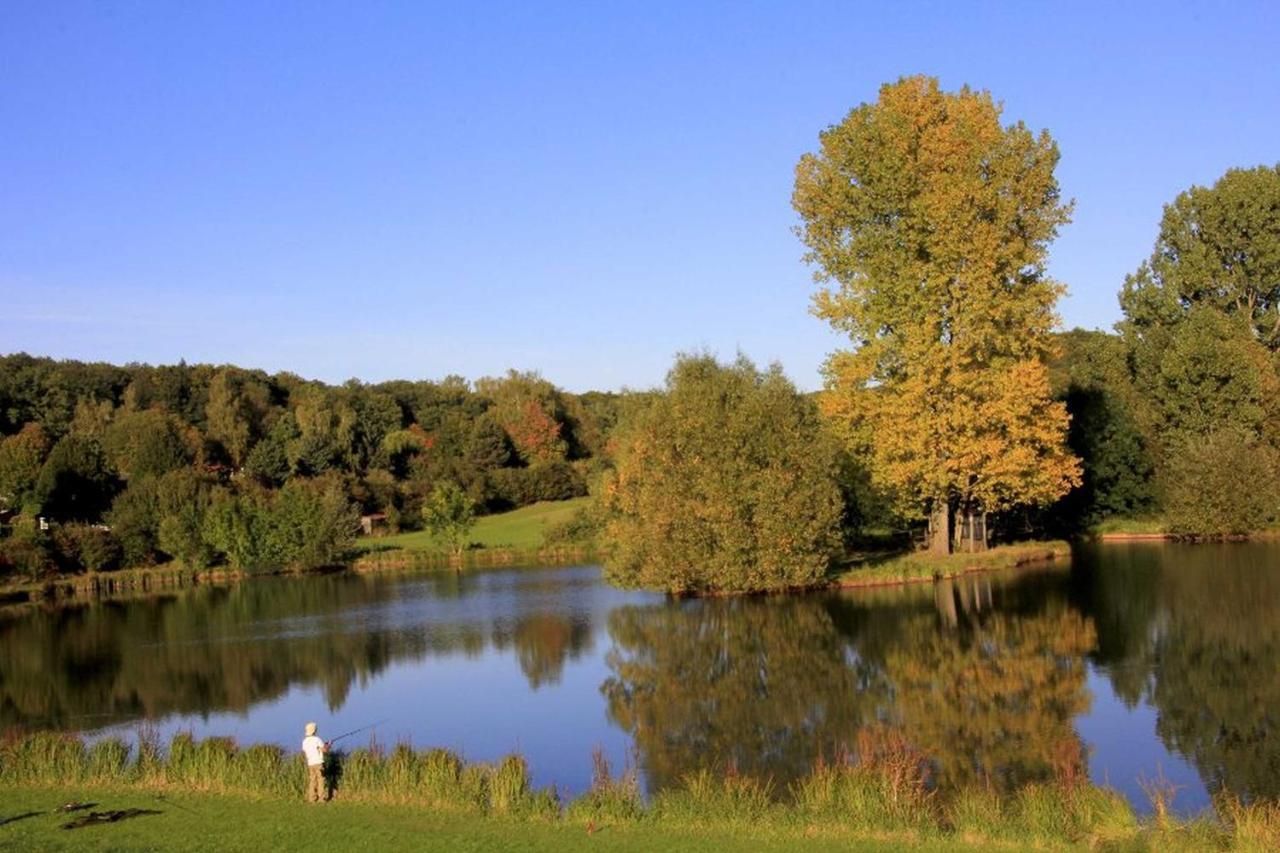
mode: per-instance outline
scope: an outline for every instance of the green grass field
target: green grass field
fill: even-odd
[[[541,502],[504,513],[495,514],[479,518],[469,540],[485,548],[508,548],[520,550],[534,550],[543,546],[543,535],[548,526],[569,520],[577,510],[586,506],[592,499],[585,497],[563,501]],[[358,544],[361,550],[402,549],[412,551],[441,551],[441,547],[425,530],[382,537],[364,538]]]
[[[552,851],[688,850],[709,852],[813,850],[957,850],[956,839],[862,838],[843,833],[807,837],[803,828],[686,828],[637,824],[588,825],[559,821],[513,820],[382,803],[333,802],[312,806],[296,801],[219,794],[165,793],[162,798],[153,793],[128,789],[0,787],[0,849],[32,851],[90,850],[241,851],[329,850]],[[72,816],[54,811],[59,805],[73,801],[96,803],[92,810],[147,809],[159,811],[114,823],[71,830],[61,828]]]

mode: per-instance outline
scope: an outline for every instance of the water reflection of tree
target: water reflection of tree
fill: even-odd
[[[650,787],[661,788],[692,768],[732,764],[741,770],[784,782],[809,771],[817,755],[854,742],[860,727],[886,723],[900,727],[907,740],[933,758],[941,785],[981,780],[1006,788],[1067,768],[1079,772],[1084,754],[1071,720],[1088,706],[1083,659],[1095,642],[1091,622],[1067,606],[1060,590],[1049,598],[1037,592],[1038,609],[1017,609],[1022,602],[1012,590],[969,581],[885,596],[881,594],[694,602],[677,607],[633,607],[613,612],[608,627],[615,646],[607,659],[614,674],[603,686],[611,719],[634,735]]]
[[[449,597],[463,598],[477,591],[474,582],[429,578],[430,595],[399,604],[405,588],[386,578],[334,577],[256,581],[232,587],[205,587],[174,595],[133,602],[104,602],[39,611],[30,609],[0,620],[0,725],[79,729],[179,714],[244,712],[258,703],[278,698],[295,686],[319,687],[331,709],[342,707],[353,684],[376,676],[395,662],[439,654],[478,655],[488,648],[516,648],[521,666],[533,687],[557,680],[565,662],[588,645],[591,631],[589,617],[521,612],[517,603],[501,615],[444,605],[428,619],[417,611]],[[252,626],[267,626],[255,636]]]
[[[873,668],[849,656],[850,651],[823,608],[805,600],[774,598],[694,601],[675,606],[627,607],[611,612],[608,627],[614,646],[607,658],[614,675],[602,686],[611,719],[634,735],[645,774],[652,788],[665,787],[693,768],[736,766],[740,771],[785,781],[808,771],[817,752],[847,740],[883,700],[886,686]]]
[[[1158,710],[1157,731],[1167,747],[1187,757],[1195,765],[1210,792],[1223,787],[1245,797],[1280,796],[1280,579],[1274,543],[1193,546],[1108,548],[1090,556],[1090,594],[1105,629],[1098,661],[1120,693],[1132,703],[1144,698]]]
[[[933,758],[939,784],[954,785],[982,782],[1004,791],[1063,772],[1083,774],[1084,751],[1071,721],[1089,708],[1084,659],[1096,641],[1091,621],[1057,601],[1034,615],[981,611],[982,597],[965,598],[965,592],[983,593],[982,585],[942,583],[937,587],[943,630],[926,616],[913,616],[902,624],[902,641],[891,648],[884,661],[886,675],[894,687],[893,717],[916,746]],[[949,605],[958,598],[970,621],[961,622]]]
[[[591,627],[587,621],[571,619],[556,613],[541,613],[519,619],[509,639],[515,648],[521,669],[532,689],[560,682],[566,660],[578,658],[590,645]]]

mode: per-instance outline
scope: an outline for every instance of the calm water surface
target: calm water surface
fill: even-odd
[[[1179,787],[1177,806],[1194,813],[1222,786],[1244,796],[1280,795],[1280,543],[1220,545],[1114,545],[1081,549],[1069,567],[980,576],[934,585],[796,596],[683,601],[611,589],[593,566],[391,578],[339,575],[264,580],[137,601],[14,611],[0,617],[0,725],[129,735],[145,720],[167,735],[181,730],[296,746],[304,721],[315,719],[329,736],[379,720],[377,740],[453,747],[472,760],[490,760],[517,749],[528,757],[537,781],[573,793],[589,784],[592,748],[601,746],[618,769],[631,760],[654,791],[696,767],[732,765],[785,783],[871,726],[893,725],[932,759],[940,786],[983,780],[1005,789],[1075,766],[1118,788],[1144,810],[1141,781],[1162,776]]]

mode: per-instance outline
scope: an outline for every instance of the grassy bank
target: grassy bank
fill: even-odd
[[[198,742],[179,734],[165,750],[146,740],[136,751],[114,739],[87,746],[76,737],[50,734],[8,735],[0,746],[0,844],[51,850],[89,843],[131,848],[200,849],[261,849],[266,846],[399,849],[580,849],[787,849],[802,844],[812,849],[1099,847],[1130,849],[1274,849],[1280,842],[1280,805],[1218,798],[1216,815],[1185,822],[1158,811],[1155,818],[1140,821],[1120,795],[1075,779],[1029,786],[1003,798],[981,788],[945,796],[929,788],[926,762],[887,732],[856,757],[819,765],[809,777],[780,792],[767,782],[733,773],[692,773],[678,786],[645,800],[632,773],[616,778],[597,756],[592,790],[565,804],[551,790],[534,788],[524,761],[515,755],[495,764],[466,764],[448,750],[360,749],[341,757],[329,773],[337,783],[332,803],[311,807],[301,804],[304,774],[300,758],[269,745],[241,749],[225,738]],[[71,800],[95,803],[93,810],[137,808],[155,811],[119,823],[67,831],[58,828],[73,816],[52,813],[57,805]]]
[[[544,546],[544,535],[548,527],[570,520],[578,510],[586,507],[592,499],[584,497],[561,501],[541,502],[507,512],[479,517],[469,537],[469,542],[486,549],[537,550]],[[357,546],[363,551],[393,549],[423,552],[440,552],[444,549],[424,530],[380,537],[361,539]]]
[[[874,556],[852,563],[837,574],[833,579],[835,586],[850,587],[929,581],[938,578],[954,577],[971,572],[1001,570],[1038,562],[1069,558],[1071,552],[1069,543],[1060,540],[1001,545],[981,553],[955,553],[941,557],[923,552],[916,552],[895,556]]]
[[[941,840],[919,845],[906,841],[859,839],[846,836],[808,837],[791,830],[677,828],[637,824],[588,827],[580,822],[533,822],[495,817],[479,820],[466,813],[426,810],[414,806],[334,801],[322,807],[306,807],[295,801],[228,794],[167,793],[163,802],[141,790],[98,787],[0,788],[0,819],[33,813],[31,817],[0,826],[0,849],[51,851],[97,849],[191,851],[314,851],[318,850],[441,851],[576,851],[679,850],[733,853],[785,853],[803,842],[805,849],[816,851],[949,850],[958,848]],[[53,811],[59,804],[75,801],[96,803],[95,809],[145,809],[159,812],[120,822],[70,831],[61,828],[72,816]],[[981,849],[966,844],[959,849]]]

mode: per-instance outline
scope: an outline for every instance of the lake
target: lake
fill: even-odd
[[[0,725],[132,736],[144,721],[165,736],[182,730],[297,747],[304,722],[315,719],[326,737],[376,722],[377,742],[453,747],[470,760],[491,760],[516,750],[527,756],[536,782],[576,794],[590,783],[592,749],[602,748],[617,770],[632,763],[651,792],[704,765],[770,776],[780,786],[857,741],[861,732],[893,726],[932,760],[938,786],[985,782],[1003,790],[1063,772],[1080,772],[1119,789],[1145,812],[1144,781],[1164,778],[1179,788],[1174,805],[1184,813],[1197,812],[1220,787],[1244,796],[1280,796],[1280,543],[1182,545],[1138,543],[1081,547],[1071,562],[927,585],[762,597],[683,600],[610,588],[594,566],[392,576],[340,574],[264,579],[149,598],[10,610],[0,616]],[[366,745],[367,732],[344,743]]]

